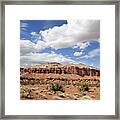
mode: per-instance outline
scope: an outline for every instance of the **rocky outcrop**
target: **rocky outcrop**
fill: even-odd
[[[42,73],[47,74],[51,73],[58,74],[76,74],[83,77],[86,76],[100,76],[100,70],[94,68],[86,67],[82,67],[75,65],[64,65],[56,63],[52,64],[54,63],[50,64],[50,63],[46,65],[43,65],[34,67],[24,68],[20,68],[20,74],[27,73],[37,73],[41,74]]]

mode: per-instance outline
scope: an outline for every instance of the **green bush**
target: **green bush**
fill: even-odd
[[[100,87],[100,82],[98,81],[96,85],[96,87]]]
[[[51,87],[51,90],[56,91],[62,91],[63,93],[63,88],[61,84],[56,83],[52,83],[50,87]]]
[[[80,91],[84,91],[82,92],[87,91],[89,90],[89,86],[87,82],[84,82],[80,84],[79,87]]]

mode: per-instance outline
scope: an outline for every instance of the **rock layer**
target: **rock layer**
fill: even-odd
[[[21,75],[23,73],[42,73],[47,74],[51,73],[58,74],[76,74],[83,77],[86,76],[100,76],[100,70],[98,70],[98,69],[87,66],[86,68],[86,66],[76,65],[63,65],[59,63],[50,63],[52,64],[48,63],[50,64],[46,64],[38,66],[37,66],[26,68],[20,68],[20,71]]]

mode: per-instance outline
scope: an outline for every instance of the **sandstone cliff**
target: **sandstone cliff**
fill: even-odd
[[[47,74],[51,73],[58,74],[76,74],[83,77],[86,76],[100,76],[100,70],[99,70],[95,68],[90,67],[83,64],[75,64],[63,65],[59,63],[53,62],[52,63],[48,63],[37,66],[26,68],[20,68],[20,72],[21,74],[24,73],[42,73]]]

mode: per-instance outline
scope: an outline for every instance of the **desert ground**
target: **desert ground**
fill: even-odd
[[[50,63],[48,64],[46,66],[46,64],[33,67],[25,68],[21,68],[20,73],[20,99],[23,100],[100,100],[100,71],[89,67],[90,66],[80,65],[67,65],[67,67],[66,67],[63,65],[56,63]],[[63,68],[67,70],[63,72],[62,69]],[[81,70],[83,71],[81,75]],[[54,71],[53,69],[54,67]],[[59,71],[58,69],[59,67]],[[51,70],[52,68],[52,72]]]

